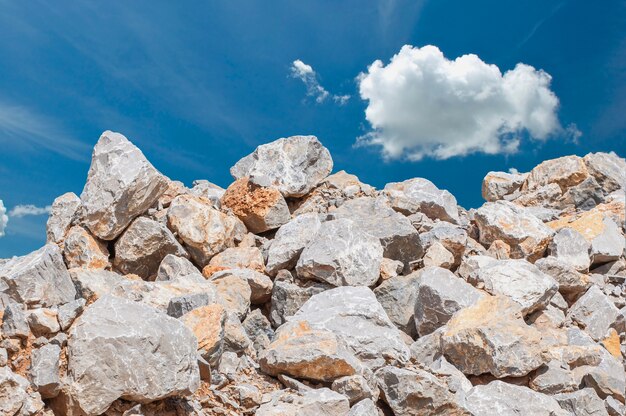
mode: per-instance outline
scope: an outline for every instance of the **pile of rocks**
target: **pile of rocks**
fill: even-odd
[[[388,184],[379,191],[343,171],[332,174],[333,162],[327,149],[313,136],[295,136],[260,146],[230,169],[235,181],[227,190],[202,179],[189,188],[164,176],[122,135],[106,131],[95,146],[87,181],[80,197],[70,192],[55,199],[47,227],[47,245],[29,255],[0,260],[0,415],[338,415],[365,416],[390,415],[624,415],[626,382],[626,261],[624,255],[624,190],[626,161],[613,154],[599,153],[548,160],[525,174],[489,172],[481,187],[486,203],[478,209],[464,210],[450,193],[421,178]]]

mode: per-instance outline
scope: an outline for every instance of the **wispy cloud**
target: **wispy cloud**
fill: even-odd
[[[291,77],[302,80],[307,90],[307,96],[314,98],[317,103],[321,103],[331,96],[334,102],[340,105],[345,105],[350,98],[350,95],[331,95],[319,82],[317,73],[313,70],[312,66],[305,63],[299,59],[293,61],[291,67],[290,66]]]
[[[8,218],[6,214],[6,209],[3,204],[3,200],[0,200],[0,237],[4,237],[5,233],[4,231],[6,227],[8,222]]]
[[[57,121],[26,107],[0,100],[0,149],[7,152],[11,149],[22,147],[28,147],[55,153],[73,160],[84,160],[89,157],[90,151],[87,145],[73,138],[61,127]]]
[[[51,206],[40,207],[30,204],[25,205],[17,205],[8,213],[9,217],[14,217],[19,218],[27,216],[32,216],[45,215],[49,214],[51,210]]]

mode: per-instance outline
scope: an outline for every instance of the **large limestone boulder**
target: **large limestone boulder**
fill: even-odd
[[[414,319],[420,279],[420,274],[416,272],[406,276],[396,276],[388,279],[373,290],[378,301],[385,310],[391,321],[400,329],[413,338],[417,337],[417,332]]]
[[[515,259],[525,258],[532,262],[542,256],[551,240],[554,232],[540,220],[525,209],[507,201],[487,202],[475,212],[475,220],[479,233],[479,241],[487,247],[497,240],[501,240],[511,246],[511,257]]]
[[[456,224],[460,221],[458,213],[457,201],[453,195],[446,190],[441,190],[428,180],[421,178],[415,178],[397,183],[388,183],[385,187],[383,191],[389,200],[394,209],[406,215],[408,215],[420,212],[424,214],[429,218],[433,220],[438,219]]]
[[[377,300],[373,292],[366,287],[351,287],[347,286],[331,289],[313,296],[287,321],[294,322],[306,321],[314,329],[321,329],[333,332],[347,344],[358,358],[372,368],[377,368],[385,364],[406,363],[410,356],[410,351],[404,340],[404,334],[394,326]]]
[[[88,230],[80,226],[74,226],[69,229],[63,244],[63,255],[68,268],[75,268],[79,267],[99,269],[103,269],[109,267],[109,252],[105,243],[96,239]]]
[[[604,339],[608,334],[609,329],[618,319],[620,312],[602,291],[599,287],[594,285],[569,308],[567,315],[568,319],[579,326],[596,341]]]
[[[68,192],[56,198],[53,202],[46,226],[47,243],[53,243],[60,244],[64,239],[75,218],[81,204],[80,198],[72,192]]]
[[[590,243],[577,230],[566,227],[559,230],[554,236],[548,247],[549,254],[561,261],[568,263],[578,271],[585,272],[589,269],[590,263]]]
[[[88,416],[104,413],[112,403],[119,398],[145,403],[179,394],[189,394],[199,387],[199,372],[196,353],[197,341],[192,332],[179,321],[164,314],[151,307],[112,296],[105,296],[89,306],[71,330],[68,345],[68,369],[70,394]]]
[[[302,251],[309,243],[318,232],[321,224],[318,214],[314,213],[309,213],[298,216],[279,228],[269,247],[266,268],[267,273],[274,277],[281,269],[289,270],[294,268]]]
[[[28,305],[39,305],[45,307],[55,307],[74,300],[76,291],[64,263],[59,247],[53,244],[48,244],[40,249],[22,257],[15,257],[0,266],[0,292],[4,292],[7,296],[16,302]]]
[[[295,314],[305,302],[309,300],[314,295],[334,287],[326,283],[311,281],[307,281],[303,282],[298,279],[294,279],[289,272],[280,272],[277,276],[273,283],[269,318],[273,326],[277,327],[283,324],[287,319]]]
[[[383,248],[383,257],[400,261],[405,265],[405,269],[409,271],[409,264],[421,258],[423,253],[419,234],[415,229],[408,218],[392,209],[384,198],[378,198],[360,197],[346,202],[333,212],[334,218],[347,218],[358,224],[360,229],[373,236],[378,238]]]
[[[383,249],[380,243],[379,239],[361,230],[359,224],[346,219],[339,219],[323,223],[315,236],[304,249],[301,254],[296,267],[298,277],[305,279],[313,279],[325,282],[335,286],[371,286],[378,280],[383,256]]]
[[[145,279],[154,279],[162,261],[167,255],[173,255],[187,257],[187,253],[171,232],[164,224],[145,217],[140,217],[134,220],[115,243],[115,253],[114,266],[124,274],[135,274]]]
[[[168,225],[181,239],[195,263],[201,267],[205,266],[213,256],[227,248],[235,246],[235,242],[241,239],[245,233],[245,227],[239,219],[216,210],[208,200],[198,197],[187,195],[180,195],[173,200],[167,214]]]
[[[482,181],[482,196],[486,201],[491,202],[503,199],[507,195],[511,194],[520,188],[529,174],[524,174],[500,172],[489,172]]]
[[[82,208],[81,217],[82,221],[95,236],[104,240],[111,240],[117,237],[130,223],[133,219],[146,211],[159,197],[167,189],[169,180],[154,168],[139,149],[132,144],[127,138],[120,134],[109,131],[105,131],[101,136],[93,151],[91,164],[86,184],[81,195]]]
[[[221,204],[232,211],[246,226],[252,233],[260,233],[275,229],[288,222],[291,218],[288,206],[282,194],[276,189],[260,186],[252,183],[248,177],[244,177],[239,179],[229,186],[221,199]]]
[[[614,153],[600,153],[588,153],[583,159],[586,166],[589,172],[603,188],[606,195],[616,190],[624,187],[626,183],[626,160],[618,156]]]
[[[531,170],[524,185],[525,189],[533,190],[553,183],[558,185],[563,191],[584,181],[589,175],[588,171],[583,159],[578,156],[565,156],[559,158],[548,160],[541,163]]]
[[[441,336],[441,343],[444,355],[451,363],[465,374],[478,375],[489,373],[499,378],[510,376],[523,376],[544,364],[545,359],[542,355],[542,335],[538,330],[527,325],[522,318],[520,305],[505,297],[484,297],[474,305],[459,311],[447,324],[447,329]]]
[[[271,187],[277,189],[286,197],[300,197],[305,195],[328,176],[332,170],[333,164],[329,151],[313,136],[295,136],[287,138],[282,138],[270,143],[258,146],[253,153],[239,160],[230,170],[232,176],[237,179],[248,176],[252,182],[262,186]]]

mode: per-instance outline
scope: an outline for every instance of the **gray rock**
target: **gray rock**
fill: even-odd
[[[8,353],[6,348],[0,348],[0,367],[6,366],[8,363]]]
[[[30,388],[28,380],[21,376],[12,372],[9,367],[0,367],[0,415],[32,416],[40,413],[44,409],[44,404],[40,397],[39,393],[30,393]]]
[[[193,183],[193,187],[189,191],[189,193],[195,196],[202,197],[207,199],[211,201],[216,208],[220,208],[220,201],[225,191],[225,189],[206,180],[196,180]]]
[[[59,372],[61,349],[58,345],[48,344],[40,348],[32,351],[31,358],[30,379],[36,390],[40,393],[43,398],[52,398],[59,394],[61,387],[61,380],[59,376]]]
[[[473,305],[485,295],[446,269],[435,267],[430,267],[422,270],[419,275],[419,284],[415,306],[415,325],[420,336],[426,335],[445,325],[456,312],[466,307]]]
[[[177,234],[190,254],[193,261],[200,267],[204,267],[214,255],[229,247],[234,247],[236,242],[240,240],[245,233],[245,227],[241,221],[233,216],[225,214],[215,209],[208,200],[188,195],[182,195],[175,198],[172,202],[167,213],[168,227]]]
[[[571,392],[577,390],[579,386],[579,382],[570,370],[567,364],[554,360],[553,360],[538,368],[529,384],[532,389],[541,393],[552,395],[559,393]]]
[[[27,321],[27,317],[22,304],[11,303],[5,308],[2,320],[2,334],[7,337],[14,337],[27,338],[30,334],[30,329]]]
[[[413,273],[407,276],[399,276],[393,277],[385,281],[376,288],[374,292],[378,301],[385,310],[390,320],[401,330],[414,339],[417,335],[414,316],[416,304],[418,295],[419,279],[418,273]]]
[[[116,273],[104,270],[78,269],[71,269],[69,272],[71,279],[78,293],[78,296],[86,300],[94,300],[112,291],[114,287],[124,280],[123,277]]]
[[[478,228],[480,243],[488,247],[496,240],[502,240],[511,247],[511,258],[525,258],[532,262],[542,256],[552,238],[554,232],[525,208],[506,201],[487,202],[475,212],[475,222]]]
[[[80,226],[73,226],[69,230],[63,243],[63,257],[68,268],[85,268],[104,269],[109,267],[109,252],[105,243],[97,239],[86,229]]]
[[[429,366],[442,356],[443,352],[441,344],[441,336],[446,329],[446,327],[444,326],[433,332],[424,336],[419,337],[410,347],[411,358],[413,362],[417,363],[424,366]]]
[[[469,415],[464,410],[461,400],[449,390],[445,382],[429,372],[416,367],[399,368],[391,366],[387,366],[378,370],[376,374],[383,399],[393,411],[395,415],[422,416],[447,414],[454,415]]]
[[[452,269],[455,261],[453,254],[449,251],[439,242],[435,241],[430,245],[426,251],[422,260],[423,267],[439,267],[447,269]]]
[[[277,189],[286,197],[300,197],[305,195],[328,176],[332,170],[333,162],[329,152],[314,136],[294,136],[287,138],[282,138],[270,143],[258,146],[253,153],[239,160],[230,170],[231,175],[237,179],[248,176],[256,184]]]
[[[556,184],[563,191],[584,181],[589,175],[583,159],[578,156],[572,155],[544,161],[531,170],[527,178],[523,188],[531,190],[537,189],[550,184]]]
[[[591,240],[591,248],[590,253],[592,261],[592,264],[600,264],[617,260],[622,256],[625,246],[625,238],[620,228],[610,217],[604,217],[602,221],[603,223],[602,231]]]
[[[556,204],[559,208],[575,207],[581,210],[589,210],[593,208],[604,201],[604,193],[602,188],[593,177],[588,177],[582,182],[569,188],[558,201]]]
[[[116,399],[123,398],[144,403],[179,394],[188,394],[199,388],[199,372],[196,355],[197,341],[193,333],[180,322],[148,306],[108,295],[100,299],[88,307],[77,324],[72,327],[68,347],[68,369],[72,396],[86,414],[95,415],[105,412]]]
[[[111,240],[117,237],[131,222],[135,218],[148,210],[168,187],[169,180],[154,168],[145,157],[142,152],[121,134],[109,131],[105,131],[101,136],[93,151],[91,164],[86,184],[81,195],[82,206],[81,211],[82,221],[95,236],[104,240]]]
[[[458,267],[466,250],[468,243],[468,239],[467,232],[459,226],[441,221],[442,222],[435,223],[429,231],[420,234],[420,238],[424,249],[427,250],[432,245],[437,242],[444,246],[454,257],[454,265]]]
[[[574,229],[568,228],[561,228],[554,236],[548,247],[548,253],[560,260],[571,265],[578,271],[585,272],[589,269],[590,263],[590,245],[582,235]]]
[[[63,305],[58,308],[58,313],[57,318],[59,322],[61,328],[64,332],[71,326],[74,321],[83,311],[86,304],[86,300],[81,298],[67,303]]]
[[[459,224],[459,218],[456,198],[448,191],[439,189],[431,182],[426,179],[420,178],[414,178],[398,183],[388,183],[385,187],[383,192],[388,198],[393,208],[398,211],[406,215],[413,214],[419,212],[423,213],[428,217],[433,220],[437,219],[455,224]]]
[[[562,409],[554,398],[544,394],[535,392],[527,387],[506,383],[499,380],[495,380],[486,385],[479,385],[474,387],[467,395],[465,405],[472,415],[489,416],[513,415],[528,416],[568,416],[570,413]]]
[[[348,416],[379,416],[378,410],[374,402],[370,399],[363,399],[352,407],[347,415]]]
[[[293,322],[306,321],[314,329],[322,329],[331,331],[348,344],[357,357],[371,368],[377,368],[387,364],[406,363],[410,355],[409,349],[403,340],[403,333],[394,326],[371,290],[365,287],[351,287],[346,286],[332,289],[312,296],[298,311],[295,315],[287,320]]]
[[[624,404],[626,397],[626,374],[622,362],[603,348],[598,348],[600,360],[596,365],[583,365],[573,369],[574,374],[580,379],[582,385],[593,388],[602,399],[612,396]]]
[[[586,416],[590,415],[599,416],[609,416],[603,400],[599,398],[595,391],[591,387],[573,392],[556,394],[553,397],[563,409],[575,416]]]
[[[218,302],[223,305],[226,310],[235,312],[240,320],[244,319],[250,307],[251,290],[248,282],[244,279],[232,274],[225,274],[212,280],[211,283],[215,285],[218,293]]]
[[[567,314],[567,319],[577,324],[596,341],[602,340],[607,334],[609,329],[619,318],[620,312],[601,290],[595,284],[571,306]]]
[[[374,392],[366,379],[362,375],[356,374],[355,375],[345,376],[334,380],[332,384],[331,389],[343,395],[349,399],[351,405],[366,400],[377,400],[378,396],[377,385]]]
[[[318,389],[311,389],[300,392],[293,392],[289,390],[280,390],[272,393],[271,400],[258,408],[255,414],[257,416],[345,416],[350,410],[349,403],[346,397],[327,388],[320,388]]]
[[[59,247],[53,244],[48,244],[40,249],[25,256],[13,258],[0,267],[0,288],[2,281],[6,286],[4,292],[15,301],[29,305],[40,305],[46,307],[57,306],[69,302],[75,298],[76,292],[66,268]]]
[[[72,192],[68,192],[56,198],[53,202],[46,226],[47,242],[58,244],[63,241],[72,223],[81,204],[80,198]]]
[[[545,307],[558,289],[558,284],[554,279],[526,260],[500,260],[482,267],[476,274],[476,285],[493,295],[503,295],[507,296],[521,305],[523,314],[528,314]]]
[[[492,171],[487,174],[483,180],[482,185],[482,196],[486,201],[491,202],[503,199],[507,195],[511,194],[520,188],[520,187],[529,174],[521,174],[501,172],[494,172]]]
[[[145,217],[139,217],[132,222],[115,243],[115,258],[113,262],[114,266],[124,274],[133,273],[145,279],[154,279],[161,263],[166,255],[174,255],[184,257],[189,256],[184,249],[164,224]]]
[[[205,293],[196,293],[175,297],[170,300],[167,309],[167,314],[175,318],[178,318],[195,309],[209,304],[211,300],[209,294]]]
[[[330,285],[311,281],[307,282],[294,281],[287,271],[288,278],[283,278],[280,272],[274,281],[270,304],[271,306],[269,317],[271,322],[274,327],[278,327],[284,323],[286,319],[294,315],[306,301],[316,294],[332,288]]]
[[[157,273],[156,281],[164,281],[181,279],[204,280],[204,278],[199,271],[187,258],[176,256],[172,254],[169,254],[164,257],[159,266]]]
[[[39,308],[28,312],[27,319],[32,332],[36,336],[45,336],[59,332],[61,330],[57,317],[57,310],[48,308]]]
[[[227,312],[224,324],[224,350],[227,352],[240,353],[247,350],[252,347],[252,342],[249,338],[239,318],[234,311]]]
[[[588,153],[583,159],[586,166],[589,172],[603,188],[606,195],[620,188],[624,188],[626,181],[625,175],[626,169],[626,161],[612,152],[608,153]]]
[[[325,282],[335,286],[371,286],[378,280],[383,256],[383,249],[378,239],[362,231],[356,223],[346,219],[333,220],[322,224],[317,234],[301,253],[296,268],[299,278],[313,279]]]
[[[560,260],[554,257],[548,257],[537,260],[534,265],[544,273],[550,276],[556,280],[558,284],[560,293],[568,297],[575,297],[580,294],[585,292],[591,284],[587,276],[578,272],[571,264]]]
[[[279,228],[269,247],[267,259],[266,270],[269,275],[274,276],[282,269],[290,270],[294,268],[303,249],[313,238],[317,233],[321,225],[318,215],[314,213],[309,213],[298,216]]]
[[[361,197],[347,201],[332,214],[336,218],[347,218],[359,225],[360,229],[373,236],[378,238],[383,248],[383,257],[404,262],[405,271],[409,271],[409,264],[421,258],[423,254],[420,237],[408,218],[392,209],[384,198],[377,198]]]
[[[608,396],[605,401],[605,406],[607,411],[610,416],[623,416],[626,412],[626,406],[615,399],[611,396]]]
[[[249,286],[251,291],[250,300],[251,304],[263,304],[270,300],[273,287],[273,282],[268,276],[251,269],[234,268],[217,272],[211,275],[209,281],[217,281],[226,276],[234,276],[239,279],[246,282]]]
[[[274,332],[268,319],[262,314],[260,309],[253,309],[246,317],[242,324],[248,336],[253,341],[253,346],[257,352],[260,352],[269,346],[271,341],[274,339]]]

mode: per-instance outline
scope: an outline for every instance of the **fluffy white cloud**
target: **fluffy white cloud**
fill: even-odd
[[[0,200],[0,237],[4,237],[5,233],[4,231],[6,227],[8,222],[8,218],[6,214],[6,209],[3,204],[3,200]]]
[[[305,85],[307,89],[307,96],[313,97],[317,103],[323,103],[328,97],[332,97],[333,101],[340,105],[345,105],[350,98],[350,95],[332,95],[322,86],[320,84],[316,73],[311,66],[298,59],[298,60],[293,61],[290,69],[292,77],[301,80]]]
[[[496,65],[487,64],[474,54],[464,55],[453,60],[448,60],[436,46],[414,47],[406,44],[386,67],[380,59],[372,63],[367,72],[357,77],[361,98],[368,101],[366,117],[374,130],[358,139],[357,144],[380,146],[385,158],[406,157],[411,160],[418,160],[425,156],[443,159],[475,152],[482,152],[490,154],[515,152],[524,133],[535,139],[543,140],[557,133],[565,133],[557,118],[558,98],[550,89],[551,76],[545,72],[521,63],[503,74]],[[580,135],[575,128],[567,134]]]
[[[27,205],[17,205],[7,214],[11,217],[17,217],[17,218],[26,216],[41,215],[45,215],[50,213],[51,206],[42,207],[38,207],[34,205],[29,204]]]

